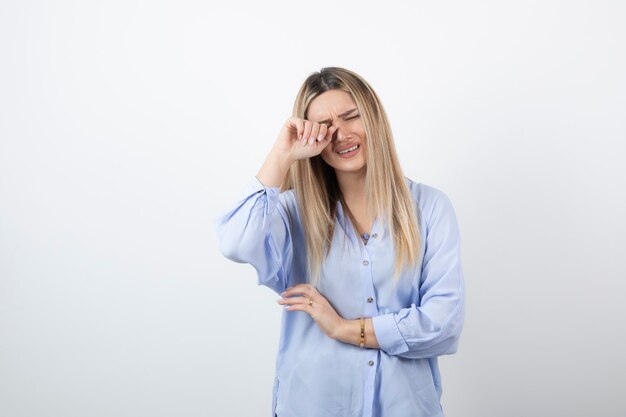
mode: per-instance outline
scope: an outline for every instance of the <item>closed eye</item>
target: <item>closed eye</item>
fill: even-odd
[[[343,119],[347,121],[355,119],[361,116],[358,113],[353,116],[345,118]],[[332,126],[331,122],[327,121],[323,122],[320,122],[320,124],[324,125],[328,128],[330,128]]]

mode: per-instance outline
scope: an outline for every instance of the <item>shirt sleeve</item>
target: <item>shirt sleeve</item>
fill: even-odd
[[[414,303],[398,312],[372,317],[374,331],[381,349],[388,354],[415,359],[456,353],[464,319],[464,283],[460,255],[460,237],[454,209],[449,199],[443,192],[436,190],[431,212],[426,223],[425,251],[422,266],[419,305]]]
[[[292,260],[292,245],[289,216],[284,204],[280,200],[280,187],[266,187],[255,176],[249,182],[245,188],[241,198],[229,211],[215,219],[215,227],[218,235],[220,252],[227,258],[235,262],[251,264],[256,270],[258,278],[257,283],[268,287],[279,294],[286,289]]]

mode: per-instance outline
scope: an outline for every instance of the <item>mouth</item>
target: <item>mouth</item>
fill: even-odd
[[[346,149],[340,151],[336,151],[337,154],[342,158],[347,158],[351,157],[355,155],[359,152],[360,148],[360,144],[356,144]]]

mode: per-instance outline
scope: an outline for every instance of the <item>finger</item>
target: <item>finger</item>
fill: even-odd
[[[323,125],[320,125],[319,133],[317,137],[317,140],[318,142],[323,140],[327,133],[328,128],[326,124],[321,124]]]
[[[299,118],[294,118],[294,123],[297,129],[297,134],[298,140],[301,140],[304,129],[304,123],[303,119]]]
[[[330,126],[327,131],[324,139],[332,139],[334,135],[337,130],[337,127],[335,126]]]
[[[294,127],[296,131],[296,135],[299,141],[302,137],[302,134],[304,130],[304,120],[300,118],[296,117],[291,117],[287,119],[287,123],[289,126],[290,130],[293,130]]]
[[[316,140],[317,137],[319,133],[320,125],[317,123],[313,123],[311,131],[308,142],[309,144],[313,144]]]
[[[288,297],[290,298],[285,298],[277,300],[277,303],[283,305],[305,304],[309,304],[309,298],[305,297]]]
[[[297,305],[292,305],[284,306],[284,310],[291,311],[304,311],[306,312],[308,306],[307,305],[299,304],[295,304]]]
[[[307,144],[306,143],[309,139],[311,133],[312,127],[313,127],[311,122],[305,120],[304,123],[304,129],[302,137],[303,144]]]
[[[309,302],[309,299],[307,298],[298,297],[298,299],[301,299],[305,301],[294,301],[290,303],[279,303],[282,304],[285,310],[293,311],[294,310],[300,310],[308,312],[312,307]]]

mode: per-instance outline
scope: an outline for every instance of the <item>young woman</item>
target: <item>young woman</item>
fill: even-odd
[[[272,417],[396,417],[443,416],[440,400],[442,391],[437,356],[456,353],[464,319],[464,290],[459,231],[453,206],[443,191],[405,178],[400,167],[385,111],[376,93],[362,77],[346,69],[330,67],[308,76],[297,95],[293,115],[285,122],[267,158],[236,204],[216,222],[221,252],[232,261],[250,263],[257,271],[258,281],[282,296],[277,302],[284,306],[274,385]]]

